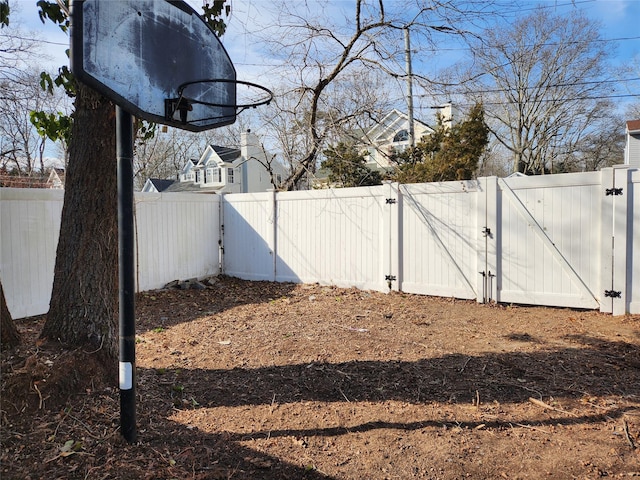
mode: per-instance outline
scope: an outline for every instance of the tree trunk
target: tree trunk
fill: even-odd
[[[13,321],[7,306],[2,284],[0,281],[0,328],[1,346],[11,348],[17,346],[20,342],[20,336],[16,326]]]
[[[95,351],[106,361],[113,361],[114,375],[117,370],[118,346],[118,330],[117,326],[118,294],[117,178],[115,140],[115,112],[113,104],[87,87],[79,84],[75,108],[59,241],[57,249],[53,288],[49,312],[41,337],[57,341],[70,348],[82,347],[86,351]]]

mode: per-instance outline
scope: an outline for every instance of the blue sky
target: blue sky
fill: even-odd
[[[574,8],[584,13],[590,18],[602,23],[602,36],[607,39],[620,38],[628,38],[618,42],[618,52],[616,58],[621,64],[630,63],[636,56],[636,61],[640,62],[640,15],[640,0],[598,0],[594,1],[576,0],[573,6],[569,0],[546,0],[537,3],[553,6],[558,13],[565,13]]]
[[[526,12],[527,5],[534,7],[537,3],[553,9],[560,14],[576,9],[583,12],[591,18],[602,23],[602,34],[604,38],[630,38],[619,42],[618,61],[623,62],[630,62],[635,57],[640,56],[640,0],[525,0],[522,11]],[[47,52],[53,57],[51,64],[58,64],[64,60],[64,48],[69,43],[65,35],[49,22],[42,24],[39,19],[37,13],[36,0],[13,0],[17,7],[19,20],[26,28],[37,32],[48,42],[53,42],[45,45]],[[232,17],[230,21],[229,35],[224,42],[233,59],[234,55],[241,57],[245,56],[247,52],[246,44],[242,41],[245,29],[244,23],[246,15],[241,11],[253,6],[256,9],[268,8],[269,3],[265,0],[234,0],[233,5],[238,11],[236,18]],[[334,4],[348,5],[352,3],[344,0],[334,0]],[[197,9],[199,4],[198,0],[187,0]]]
[[[604,39],[619,39],[616,54],[613,60],[615,64],[633,67],[627,78],[640,78],[640,0],[521,0],[522,8],[518,10],[512,9],[514,15],[525,14],[538,5],[543,5],[561,15],[577,9],[601,24],[601,34]],[[259,48],[247,33],[251,31],[253,23],[251,18],[257,16],[263,20],[271,14],[273,8],[271,2],[266,0],[233,0],[234,13],[228,21],[228,33],[221,39],[236,66],[238,78],[253,81],[260,77],[264,82],[269,67],[261,68],[261,65],[273,65],[273,61],[264,57]],[[17,6],[12,12],[12,20],[23,25],[25,29],[37,32],[44,41],[44,49],[50,58],[37,66],[53,69],[67,62],[64,52],[68,45],[68,37],[50,22],[41,23],[37,14],[36,0],[15,0],[11,3]],[[329,0],[328,4],[335,6],[336,12],[341,8],[351,9],[353,2],[346,0]],[[640,92],[640,81],[628,82],[624,85],[629,93]],[[201,0],[187,0],[198,11]],[[440,59],[431,60],[433,65],[439,65]]]

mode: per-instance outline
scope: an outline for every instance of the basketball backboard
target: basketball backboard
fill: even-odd
[[[189,4],[183,1],[165,0],[71,0],[71,69],[77,79],[93,88],[133,115],[149,121],[194,131],[200,131],[234,123],[236,116],[236,71],[226,51],[214,32]],[[184,102],[179,91],[182,84],[189,84],[189,95],[204,101],[205,104]],[[222,80],[202,82],[211,79]]]

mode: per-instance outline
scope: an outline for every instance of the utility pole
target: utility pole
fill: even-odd
[[[412,149],[415,145],[414,121],[413,114],[413,104],[412,81],[412,65],[411,60],[410,37],[410,31],[408,26],[404,26],[405,54],[406,67],[407,81],[407,102],[409,126],[408,130],[409,144]]]

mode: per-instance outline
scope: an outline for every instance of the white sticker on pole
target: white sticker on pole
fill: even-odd
[[[119,381],[121,390],[128,390],[132,389],[133,385],[133,367],[131,362],[119,362]]]

